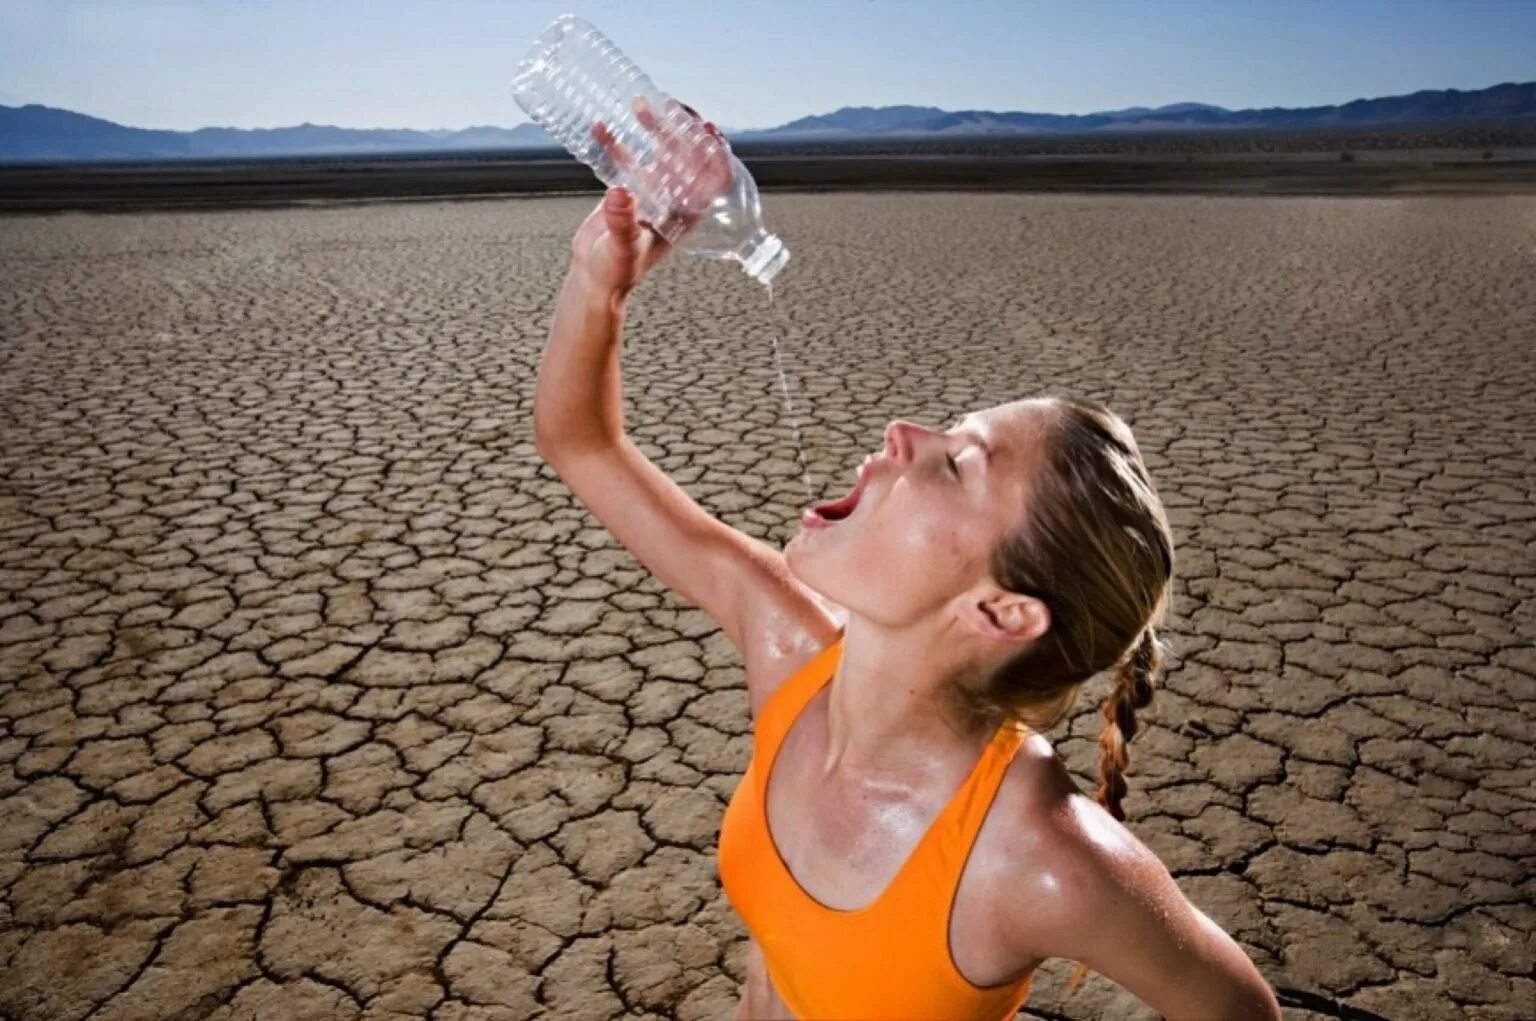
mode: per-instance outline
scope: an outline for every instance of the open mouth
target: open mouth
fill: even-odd
[[[803,516],[808,524],[814,526],[844,520],[852,514],[858,505],[867,486],[869,476],[868,467],[868,460],[860,465],[856,481],[851,491],[841,498],[808,507]]]

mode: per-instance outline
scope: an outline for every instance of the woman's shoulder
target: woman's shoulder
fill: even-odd
[[[1007,771],[992,813],[999,820],[986,855],[997,878],[995,902],[1004,917],[998,923],[1024,955],[1040,959],[1063,955],[1063,947],[1077,945],[1072,933],[1092,925],[1093,907],[1123,883],[1129,865],[1157,858],[1124,823],[1114,817],[1077,783],[1044,735],[1028,731]]]
[[[994,922],[1015,959],[1034,964],[1056,958],[1084,963],[1165,1016],[1184,1016],[1215,1003],[1244,1005],[1230,1016],[1280,1016],[1271,990],[1239,944],[1189,899],[1156,853],[1087,793],[1072,784],[1066,789],[1054,789],[1047,799],[1008,821],[1017,851],[1012,882],[993,887],[1001,916]]]

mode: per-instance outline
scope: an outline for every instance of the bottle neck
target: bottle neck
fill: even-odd
[[[777,236],[760,227],[739,246],[734,253],[747,274],[766,286],[789,259],[789,251]]]

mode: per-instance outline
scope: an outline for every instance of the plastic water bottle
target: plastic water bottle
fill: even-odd
[[[767,286],[789,259],[789,251],[780,239],[763,227],[758,189],[750,173],[724,141],[704,129],[703,123],[661,90],[609,40],[584,19],[568,14],[560,16],[541,34],[518,67],[512,86],[516,100],[528,115],[609,186],[625,186],[634,196],[639,217],[677,248],[705,258],[738,260],[750,276]],[[592,131],[599,122],[631,156],[620,164]],[[654,131],[644,126],[637,105],[654,119]],[[719,184],[703,179],[699,167],[719,178]]]

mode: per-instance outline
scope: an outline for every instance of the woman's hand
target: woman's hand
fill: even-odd
[[[634,199],[624,187],[611,187],[582,224],[572,241],[572,271],[581,275],[589,285],[601,291],[625,294],[636,286],[652,266],[663,258],[670,246],[651,230],[642,228],[637,218]]]
[[[634,197],[626,187],[610,187],[602,200],[581,225],[572,241],[572,265],[592,286],[623,295],[634,288],[649,270],[673,247],[639,218]],[[667,122],[659,121],[640,97],[633,102],[638,121],[656,138],[658,153],[670,154],[690,182],[672,210],[691,229],[716,195],[731,181],[730,146],[712,122],[703,122],[704,130],[722,143],[711,152],[687,145],[677,129],[678,120],[685,116],[700,120],[693,108],[669,99]],[[633,157],[600,121],[593,125],[593,134],[620,170],[633,166]],[[641,187],[648,186],[663,172],[654,164],[632,171]]]

